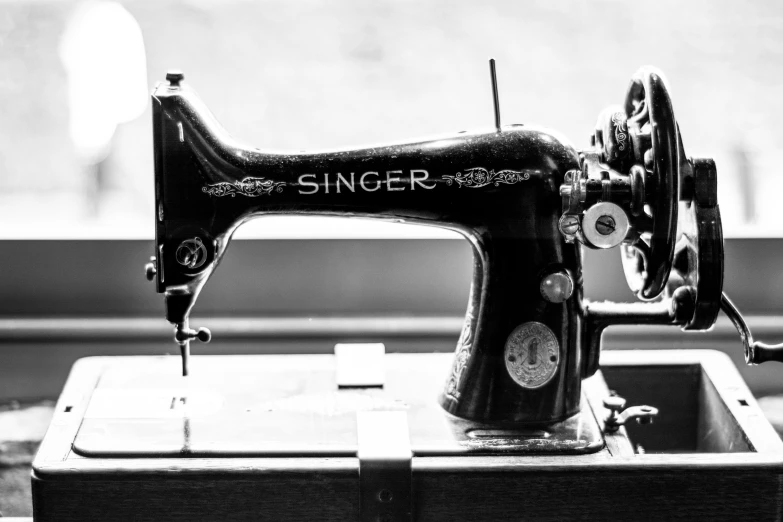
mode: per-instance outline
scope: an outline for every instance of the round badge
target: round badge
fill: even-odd
[[[552,379],[558,370],[559,356],[559,346],[556,338],[552,330],[542,323],[531,321],[519,325],[509,336],[506,342],[504,355],[506,368],[509,374],[515,382],[524,388],[533,389],[542,387]]]

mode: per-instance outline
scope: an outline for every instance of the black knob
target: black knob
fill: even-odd
[[[166,79],[169,83],[171,87],[179,87],[181,81],[184,80],[184,74],[179,70],[173,69],[168,71],[166,75]]]
[[[196,337],[200,341],[204,343],[210,343],[212,335],[210,330],[206,327],[202,327],[198,329]]]

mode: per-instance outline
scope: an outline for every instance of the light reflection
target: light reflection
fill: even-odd
[[[70,135],[79,158],[88,164],[97,164],[105,158],[110,149],[111,140],[118,124],[132,120],[140,116],[146,108],[148,93],[145,51],[141,29],[133,16],[119,3],[107,1],[88,1],[79,4],[70,19],[60,43],[60,56],[68,78],[68,98],[70,113]]]

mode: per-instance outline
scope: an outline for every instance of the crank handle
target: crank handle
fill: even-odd
[[[734,304],[729,298],[725,292],[721,297],[721,308],[734,325],[740,335],[744,348],[745,362],[750,365],[755,365],[770,361],[774,361],[783,362],[783,344],[773,345],[769,345],[759,342],[753,340],[752,334],[744,319]]]

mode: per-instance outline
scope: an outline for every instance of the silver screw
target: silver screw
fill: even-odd
[[[154,281],[157,272],[156,265],[156,258],[157,257],[153,256],[150,258],[150,262],[145,265],[145,276],[148,281]]]
[[[569,236],[575,235],[578,231],[580,226],[578,216],[570,214],[566,214],[561,218],[559,226],[562,234]]]
[[[612,216],[608,215],[601,215],[597,220],[595,224],[596,231],[600,234],[606,236],[611,235],[616,229],[616,223]]]

